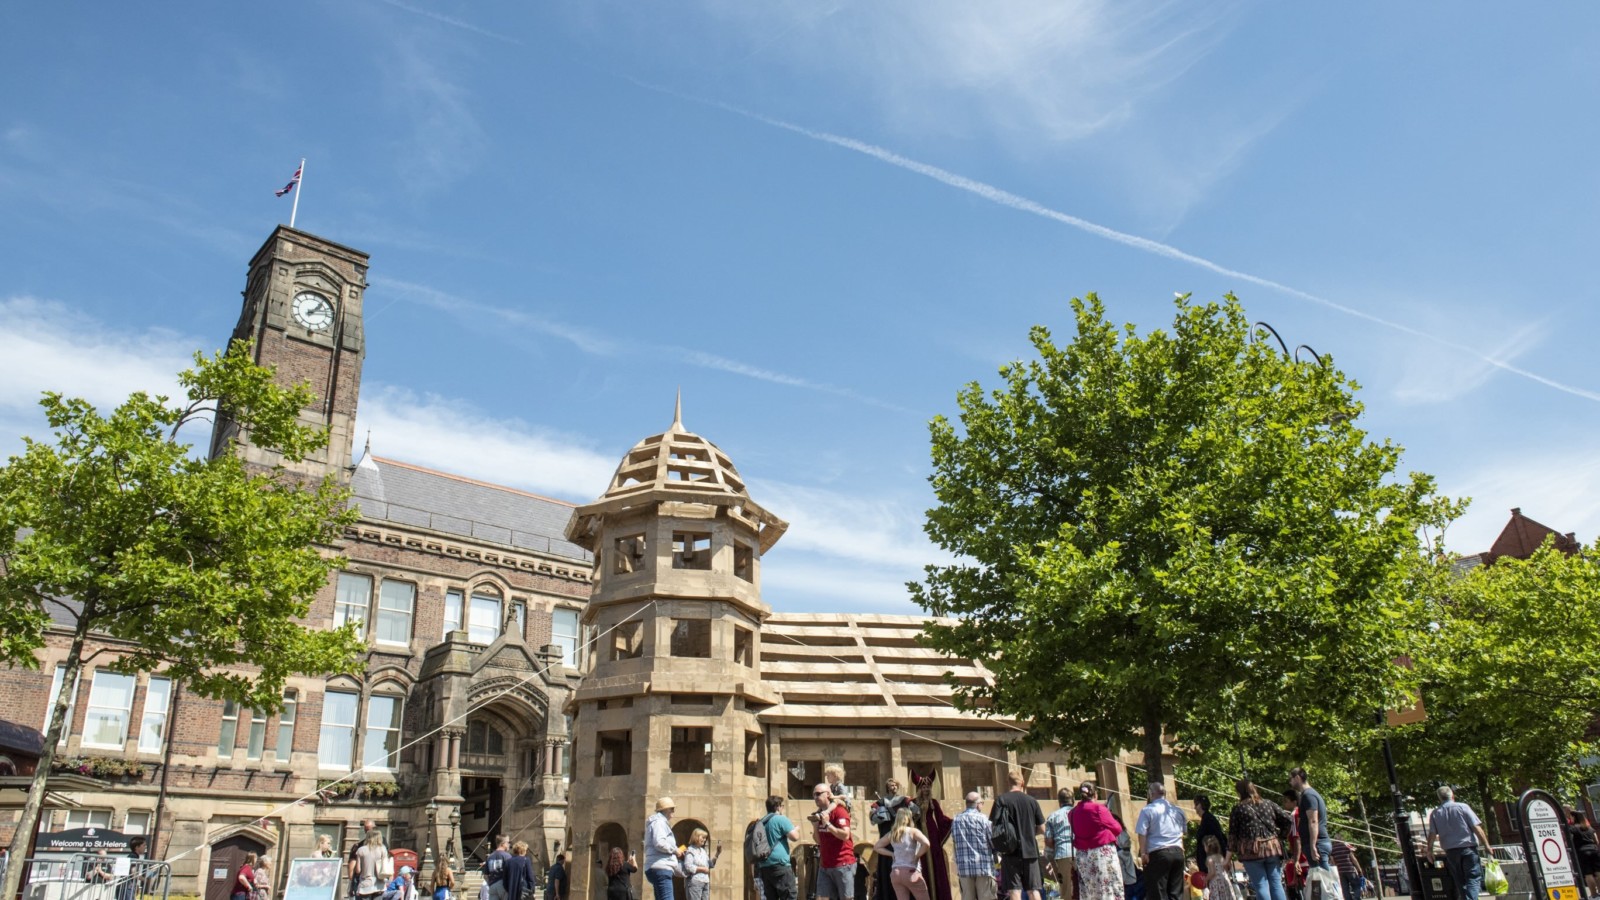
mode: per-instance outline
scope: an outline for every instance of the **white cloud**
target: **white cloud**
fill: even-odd
[[[1408,348],[1404,357],[1403,369],[1394,392],[1395,399],[1408,404],[1425,404],[1451,402],[1469,394],[1485,383],[1501,369],[1490,360],[1514,361],[1539,344],[1547,332],[1543,322],[1528,322],[1512,329],[1503,342],[1484,356],[1463,352],[1452,347],[1429,343],[1417,343]]]
[[[374,454],[499,484],[580,502],[593,499],[607,487],[623,451],[609,452],[596,449],[587,439],[482,411],[458,399],[429,394],[420,395],[399,386],[370,385],[363,388],[357,425],[358,444],[370,430]]]
[[[904,0],[826,7],[804,0],[774,4],[752,4],[738,0],[704,0],[709,13],[743,30],[761,55],[785,55],[796,64],[825,67],[827,76],[843,79],[850,89],[876,97],[889,118],[902,127],[924,131],[963,133],[996,130],[1023,134],[1030,140],[1077,140],[1129,119],[1139,102],[1202,59],[1222,36],[1229,5],[1190,5],[1166,2],[1118,2],[1114,0],[1011,0],[978,4],[956,0]]]
[[[907,580],[920,579],[921,571],[902,572],[873,567],[842,564],[837,560],[811,554],[787,555],[779,548],[763,563],[761,575],[763,599],[776,609],[794,612],[868,612],[888,614],[919,614],[920,610],[911,600],[905,586]]]
[[[922,532],[924,507],[913,503],[861,493],[819,488],[757,478],[751,480],[751,494],[760,504],[791,523],[780,546],[860,564],[874,565],[918,575],[925,564],[947,562],[950,557],[934,547]]]
[[[1450,527],[1446,543],[1453,553],[1473,553],[1487,550],[1508,521],[1511,508],[1522,508],[1523,514],[1560,532],[1574,532],[1582,543],[1592,543],[1600,529],[1600,457],[1593,452],[1592,442],[1577,441],[1571,450],[1509,453],[1485,462],[1461,479],[1441,478],[1441,491],[1449,495],[1472,497],[1468,513]]]
[[[398,171],[415,193],[428,193],[463,177],[473,169],[488,138],[474,111],[471,94],[454,78],[439,58],[450,50],[448,45],[430,34],[397,35],[378,57],[390,110],[410,125],[410,132],[401,143],[395,163]]]
[[[585,353],[600,356],[615,355],[618,346],[612,340],[579,327],[519,310],[476,302],[425,285],[378,276],[372,279],[373,285],[383,291],[391,292],[417,303],[452,314],[497,319],[510,326],[528,329],[566,341]]]
[[[179,390],[175,375],[190,365],[198,340],[162,330],[135,332],[116,331],[61,304],[28,296],[15,296],[0,301],[0,448],[9,453],[21,448],[21,435],[44,439],[46,424],[37,404],[43,391],[53,391],[87,400],[106,412],[137,390],[176,396]]]

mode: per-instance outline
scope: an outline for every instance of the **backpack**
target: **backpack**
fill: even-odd
[[[744,853],[747,862],[758,865],[765,861],[772,851],[772,843],[766,827],[772,816],[771,812],[765,817],[750,825],[746,832],[744,840]]]
[[[1021,850],[1021,836],[1016,822],[1015,813],[1007,804],[1000,802],[998,797],[995,802],[996,817],[992,824],[991,844],[995,852],[1004,855],[1013,855]]]

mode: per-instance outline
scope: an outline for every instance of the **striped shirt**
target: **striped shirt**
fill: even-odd
[[[976,808],[968,808],[954,818],[951,825],[951,832],[955,845],[956,868],[959,876],[993,875],[995,859],[991,841],[992,826],[987,816]]]

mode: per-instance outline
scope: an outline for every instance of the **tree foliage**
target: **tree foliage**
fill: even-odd
[[[1028,723],[1027,743],[1055,741],[1082,763],[1138,746],[1154,765],[1162,734],[1182,747],[1269,740],[1280,754],[1327,750],[1338,757],[1369,738],[1374,714],[1412,682],[1391,660],[1415,647],[1422,608],[1419,591],[1430,565],[1418,530],[1441,526],[1458,512],[1425,475],[1395,476],[1402,449],[1360,430],[1356,386],[1324,360],[1295,362],[1257,342],[1236,298],[1202,305],[1180,296],[1171,332],[1115,328],[1095,295],[1073,302],[1077,335],[1062,347],[1042,325],[1030,331],[1037,358],[1001,367],[1002,385],[990,392],[973,382],[959,394],[960,427],[940,416],[932,424],[933,487],[939,504],[927,514],[926,532],[956,560],[929,569],[912,594],[929,613],[956,620],[927,627],[929,641],[944,652],[982,660],[994,674],[993,684],[959,687],[962,704]]]
[[[301,625],[314,595],[342,560],[322,552],[352,520],[345,493],[333,480],[311,486],[276,472],[252,471],[233,453],[201,458],[177,438],[182,427],[223,410],[251,434],[255,443],[298,461],[326,443],[326,432],[300,424],[299,413],[312,399],[308,388],[277,385],[273,371],[253,364],[248,343],[241,342],[209,359],[197,353],[194,368],[180,375],[184,402],[138,392],[106,415],[86,401],[48,392],[41,401],[54,440],[25,440],[23,451],[0,469],[0,661],[34,668],[54,613],[73,631],[64,684],[74,684],[80,667],[106,655],[105,667],[124,673],[160,670],[190,691],[266,712],[281,707],[284,682],[291,673],[320,675],[355,670],[362,646],[350,629],[323,631]],[[36,802],[62,730],[71,692],[64,690],[51,714],[44,757],[18,833],[24,850],[37,818]]]
[[[1509,800],[1529,785],[1565,792],[1579,781],[1578,760],[1596,751],[1589,734],[1600,706],[1600,543],[1569,556],[1548,542],[1529,559],[1500,558],[1442,586],[1432,610],[1436,626],[1417,662],[1428,718],[1395,742],[1402,772],[1417,784],[1449,783],[1467,786],[1481,801]]]

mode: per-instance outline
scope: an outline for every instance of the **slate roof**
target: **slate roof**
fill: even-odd
[[[541,552],[590,563],[593,555],[564,538],[564,531],[574,508],[573,504],[371,455],[363,458],[351,479],[352,505],[359,508],[364,519],[424,528],[500,545]]]

